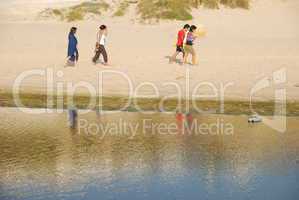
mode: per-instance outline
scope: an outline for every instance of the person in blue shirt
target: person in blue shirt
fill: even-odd
[[[78,42],[76,36],[75,36],[77,29],[76,27],[72,27],[68,36],[68,56],[67,54],[68,60],[68,64],[74,64],[76,60],[77,62],[79,58],[79,53],[77,47]]]

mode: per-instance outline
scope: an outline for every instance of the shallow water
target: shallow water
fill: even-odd
[[[139,127],[135,129],[114,127],[113,131],[103,136],[103,131],[112,129],[113,124],[143,124],[145,118],[149,124],[177,124],[181,123],[171,114],[106,113],[99,117],[95,112],[79,116],[80,128],[86,121],[89,125],[89,131],[83,128],[69,129],[66,113],[59,114],[55,113],[38,115],[26,114],[12,108],[0,108],[0,199],[85,199],[89,200],[94,199],[208,199],[299,199],[299,118],[288,118],[288,130],[284,133],[279,133],[261,124],[248,124],[246,116],[226,116],[214,115],[193,117],[201,124],[211,124],[219,122],[233,125],[233,133],[215,132],[211,129],[208,134],[200,134],[196,131],[187,132],[180,128],[171,134],[159,134],[161,130],[151,127]],[[96,132],[95,124],[102,124],[102,131]]]

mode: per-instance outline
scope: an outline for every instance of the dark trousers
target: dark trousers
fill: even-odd
[[[75,62],[76,58],[75,54],[74,56],[73,54],[69,59],[70,61]]]
[[[96,51],[96,53],[94,57],[93,58],[93,62],[94,62],[96,63],[102,53],[104,60],[105,64],[106,63],[108,62],[108,58],[106,50],[104,46],[103,45],[99,45]]]

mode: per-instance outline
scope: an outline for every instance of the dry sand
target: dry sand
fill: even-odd
[[[296,0],[280,1],[257,0],[251,10],[229,9],[211,10],[203,9],[194,11],[194,20],[188,23],[204,25],[209,35],[197,41],[195,46],[199,56],[199,66],[183,66],[176,63],[169,65],[167,57],[173,53],[177,30],[186,22],[161,22],[157,24],[145,25],[136,22],[132,14],[119,18],[110,18],[110,12],[97,21],[86,21],[71,23],[52,21],[36,21],[33,16],[42,8],[50,5],[44,3],[26,4],[26,10],[18,4],[12,5],[2,5],[0,19],[0,90],[10,91],[17,76],[26,70],[51,68],[56,72],[60,70],[64,73],[63,78],[54,77],[55,82],[66,82],[78,83],[82,81],[87,81],[94,86],[98,85],[98,72],[109,69],[124,72],[133,82],[135,86],[143,82],[152,82],[159,88],[160,96],[174,94],[176,90],[172,87],[162,85],[168,82],[174,82],[180,84],[185,92],[186,79],[185,72],[190,69],[190,91],[199,83],[208,82],[214,84],[217,90],[220,91],[221,84],[233,83],[225,90],[225,99],[249,100],[250,89],[261,79],[271,76],[273,72],[282,68],[286,70],[287,76],[287,83],[280,86],[287,89],[288,100],[299,100],[299,77],[299,29],[298,25],[299,13],[299,4]],[[112,66],[108,68],[99,64],[95,66],[91,63],[94,47],[97,27],[103,23],[109,25],[108,51]],[[66,55],[68,29],[74,25],[78,27],[78,34],[80,57],[79,63],[73,68],[63,68]],[[107,75],[104,81],[104,95],[127,95],[127,82],[118,76]],[[25,80],[22,84],[22,89],[28,92],[45,92],[45,80],[38,76],[33,76]],[[275,87],[269,87],[255,94],[255,100],[273,100]],[[207,87],[201,87],[200,94],[212,94],[211,89]],[[142,94],[149,94],[153,91],[149,86],[142,88]],[[56,1],[55,6],[64,5]],[[87,92],[82,89],[78,92]]]

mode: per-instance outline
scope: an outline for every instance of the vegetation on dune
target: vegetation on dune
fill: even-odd
[[[249,9],[250,5],[250,0],[220,0],[220,3],[226,6],[233,8],[240,8]]]
[[[83,20],[84,19],[84,15],[83,12],[76,10],[72,10],[66,14],[65,18],[66,18],[68,22],[80,20]]]
[[[226,6],[227,7],[234,8],[238,8],[249,9],[250,4],[250,0],[195,0],[195,2],[199,2],[197,1],[201,2],[196,4],[199,5],[201,5],[208,8],[215,9],[219,9],[219,6],[222,5]]]
[[[129,8],[130,4],[137,4],[137,11],[140,16],[142,20],[158,19],[183,20],[191,20],[192,16],[191,11],[196,8],[203,7],[213,9],[219,9],[221,5],[226,7],[233,8],[238,8],[249,9],[251,0],[137,0],[120,0],[116,9],[113,16],[124,16]],[[44,10],[40,15],[48,17],[55,16],[61,20],[72,21],[83,20],[88,14],[97,15],[101,15],[105,11],[109,9],[110,5],[103,0],[90,0],[92,1],[87,1],[74,6],[69,7],[60,9],[48,9]]]
[[[114,16],[118,17],[120,16],[124,16],[130,5],[130,2],[126,0],[124,1],[122,1],[119,5],[117,9],[113,15]]]
[[[85,15],[88,14],[101,15],[103,11],[105,11],[109,8],[109,4],[103,1],[97,1],[95,2],[84,2],[78,5],[70,7],[66,13],[65,17],[67,20],[68,21],[73,21],[80,20],[84,19]]]
[[[186,20],[190,20],[192,19],[191,10],[191,6],[189,3],[190,0],[155,0],[151,1],[145,0],[140,0],[137,7],[138,8],[138,12],[140,15],[142,19],[169,19]]]
[[[61,10],[57,9],[53,9],[52,11],[54,15],[59,16],[63,16],[63,14]]]
[[[208,8],[214,9],[218,9],[222,5],[232,8],[238,8],[249,9],[250,0],[154,0],[150,1],[146,0],[139,0],[138,6],[137,6],[139,14],[140,14],[142,19],[165,19],[188,20],[192,20],[191,8],[198,8],[201,6]]]
[[[47,9],[41,13],[44,14],[57,17],[61,20],[66,20],[70,22],[72,21],[83,20],[86,15],[89,14],[97,15],[101,15],[103,11],[107,11],[109,7],[109,4],[102,0],[98,0],[96,1],[92,1],[84,2],[80,4],[66,8],[58,9]]]

